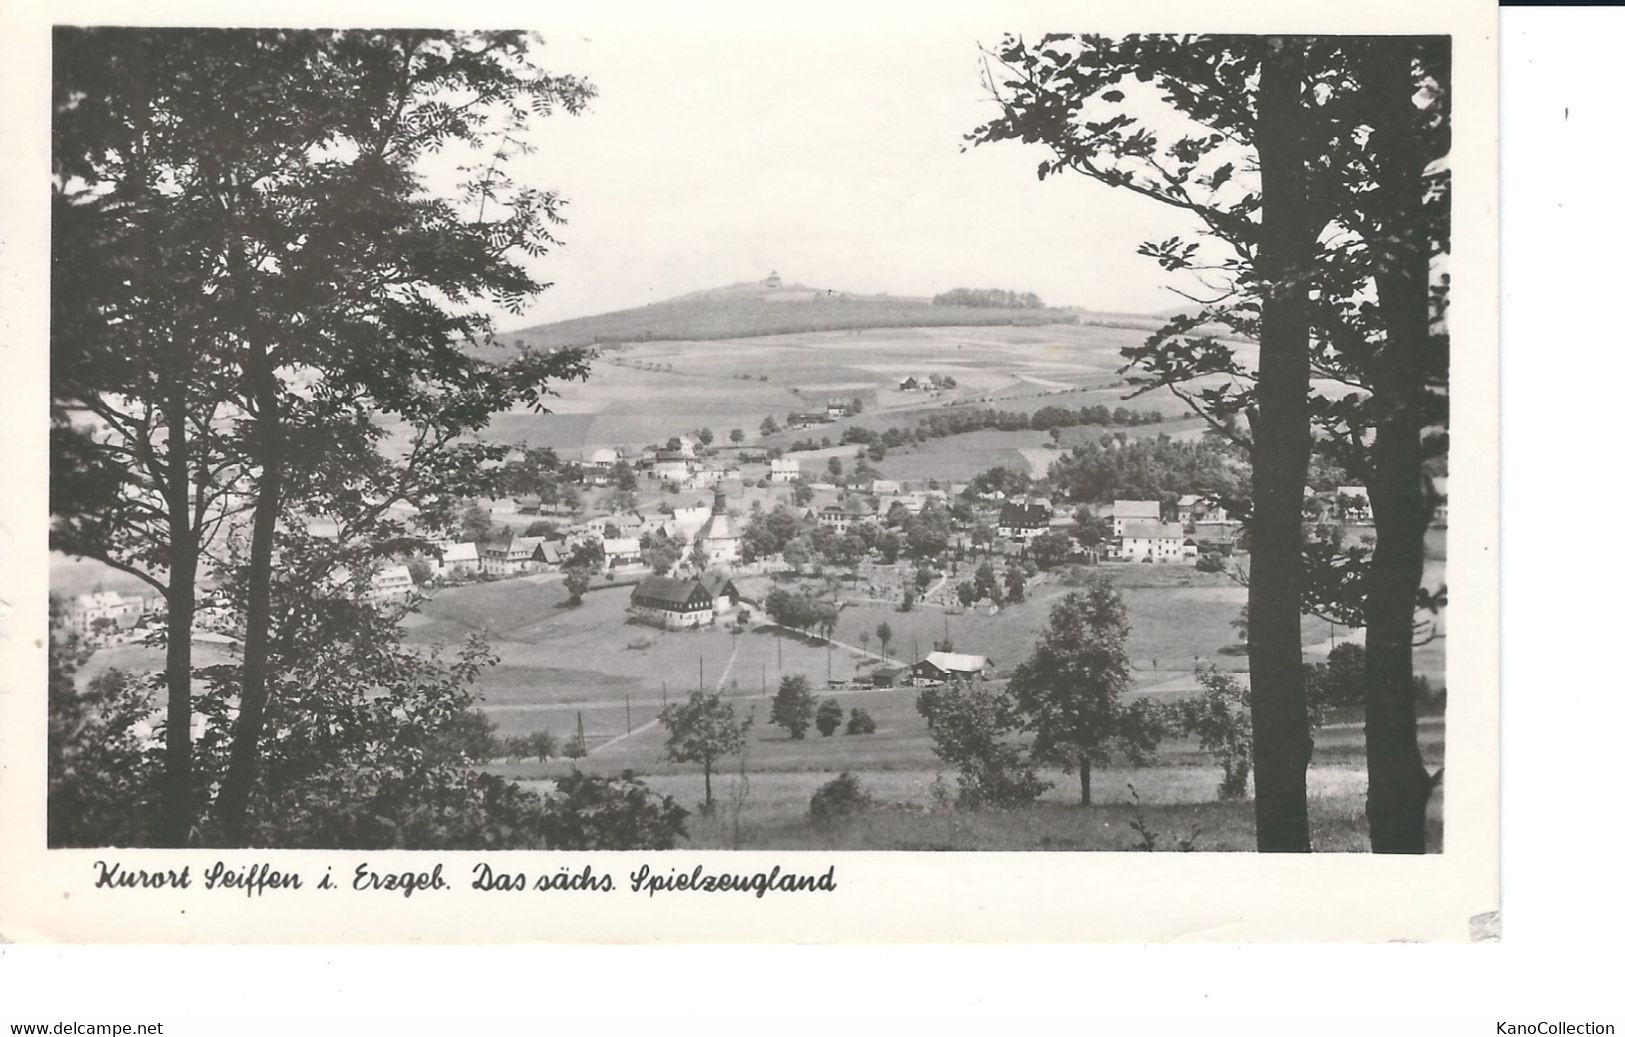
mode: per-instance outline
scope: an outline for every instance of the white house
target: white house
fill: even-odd
[[[407,566],[399,564],[380,567],[370,577],[368,590],[363,595],[368,601],[391,601],[403,599],[414,593],[415,587]]]
[[[637,538],[626,537],[604,539],[603,548],[606,569],[612,569],[639,564],[641,560],[641,550]]]
[[[537,560],[538,550],[545,541],[544,537],[528,537],[505,534],[481,545],[480,551],[482,571],[492,575],[504,577],[536,572],[541,569],[541,562]]]
[[[1186,539],[1182,525],[1144,519],[1128,519],[1123,524],[1123,531],[1120,537],[1120,554],[1124,559],[1132,561],[1150,561],[1158,563],[1177,562],[1186,558]],[[1193,555],[1196,544],[1192,541],[1190,545]]]
[[[586,463],[594,468],[606,471],[614,467],[621,459],[619,451],[613,448],[602,448],[592,452]]]
[[[800,477],[800,467],[799,460],[794,458],[779,458],[771,460],[769,480],[773,483],[791,483]]]
[[[466,578],[480,571],[480,557],[477,545],[471,542],[461,542],[441,541],[434,544],[439,554],[431,553],[426,559],[435,575],[454,578]]]
[[[678,483],[683,483],[688,480],[691,472],[691,463],[687,461],[657,461],[652,469],[655,477],[664,481]]]
[[[1125,524],[1131,521],[1145,521],[1160,522],[1161,516],[1160,502],[1153,500],[1115,500],[1113,506],[1113,535],[1119,537],[1123,537]]]

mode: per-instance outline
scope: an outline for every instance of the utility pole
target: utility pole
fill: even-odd
[[[762,693],[765,698],[766,695],[766,665],[764,661],[762,665]]]
[[[630,698],[629,693],[625,693],[626,724],[626,731],[629,736],[632,732],[630,709]]]
[[[703,654],[699,658],[699,684],[702,691],[705,687],[704,666]]]
[[[664,710],[667,705],[667,682],[662,680],[662,709]]]

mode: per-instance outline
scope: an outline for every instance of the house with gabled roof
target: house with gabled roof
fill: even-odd
[[[1113,535],[1119,537],[1123,536],[1124,524],[1129,521],[1143,520],[1157,522],[1161,522],[1161,506],[1158,500],[1115,500],[1113,506]]]
[[[639,582],[632,592],[630,610],[636,618],[670,629],[693,628],[711,623],[715,616],[715,606],[711,594],[699,580],[688,580],[665,576],[652,575]]]
[[[1187,539],[1182,524],[1142,519],[1128,519],[1123,522],[1123,531],[1119,539],[1119,552],[1121,557],[1130,561],[1165,563],[1179,562],[1186,558]],[[1190,555],[1194,557],[1196,550],[1196,540],[1189,538]]]
[[[1050,528],[1053,513],[1047,502],[1027,501],[1009,501],[1002,506],[998,523],[998,535],[1006,539],[1023,541],[1047,532]]]

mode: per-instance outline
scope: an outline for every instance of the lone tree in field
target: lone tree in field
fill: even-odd
[[[929,699],[922,691],[918,705],[927,721],[935,752],[941,760],[959,769],[959,804],[969,807],[1007,807],[1028,805],[1051,786],[1038,777],[1031,759],[1016,741],[1023,722],[1016,704],[1010,696],[983,683],[955,683],[931,689]]]
[[[566,569],[563,582],[569,596],[568,601],[570,605],[579,605],[585,593],[590,589],[591,581],[591,571],[584,566],[572,566]]]
[[[793,740],[803,739],[808,728],[812,726],[816,704],[807,678],[803,675],[784,675],[772,701],[769,722],[785,729]]]
[[[686,702],[670,704],[660,711],[658,718],[668,732],[666,751],[668,758],[676,762],[698,762],[703,766],[705,793],[702,813],[710,814],[714,808],[711,776],[717,761],[744,750],[751,717],[738,718],[733,703],[724,701],[720,693],[695,690]]]
[[[1082,805],[1091,804],[1091,771],[1095,762],[1108,762],[1113,752],[1120,752],[1136,765],[1150,762],[1161,733],[1154,710],[1143,700],[1126,706],[1121,697],[1133,684],[1125,645],[1129,628],[1121,596],[1108,584],[1100,581],[1085,592],[1070,592],[1051,609],[1050,625],[1040,637],[1034,654],[1015,669],[1008,688],[1023,716],[1026,728],[1034,733],[1033,754],[1079,776]]]
[[[883,621],[876,628],[875,635],[881,645],[881,653],[883,657],[889,657],[889,652],[888,647],[894,635],[893,631],[889,624]]]

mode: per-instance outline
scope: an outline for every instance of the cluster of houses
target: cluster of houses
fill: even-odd
[[[117,643],[133,634],[147,616],[162,612],[162,598],[150,603],[141,595],[102,591],[78,595],[64,601],[55,619],[59,629],[73,634],[90,643]]]

